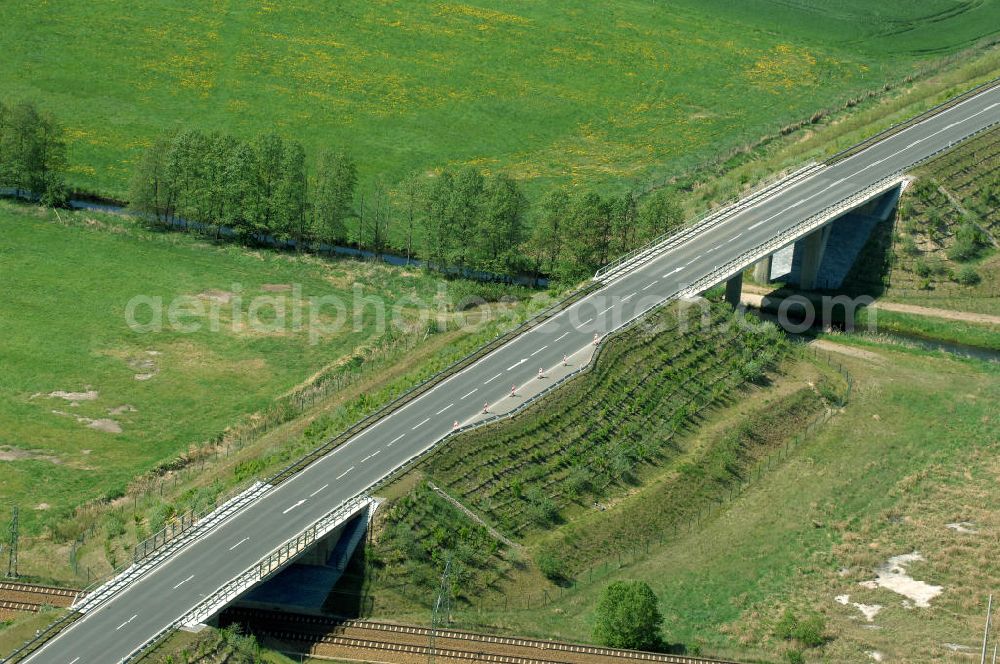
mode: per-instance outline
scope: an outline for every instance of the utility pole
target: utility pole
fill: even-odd
[[[981,664],[986,664],[987,649],[988,640],[990,629],[992,606],[992,594],[989,595],[985,626],[981,656]]]
[[[436,633],[442,623],[446,624],[450,621],[451,601],[451,586],[450,581],[452,557],[449,551],[446,561],[437,598],[433,607],[431,628],[429,641],[428,664],[433,664],[435,660],[436,648],[435,649]]]
[[[12,510],[12,516],[9,529],[8,558],[8,567],[6,577],[12,579],[17,578],[17,558],[18,552],[19,522],[18,506],[15,505]]]

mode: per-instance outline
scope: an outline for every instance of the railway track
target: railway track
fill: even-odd
[[[495,664],[596,664],[642,662],[658,662],[666,664],[735,664],[721,660],[618,649],[545,640],[498,636],[458,630],[442,629],[432,630],[428,628],[370,621],[352,620],[245,609],[233,609],[226,612],[225,621],[244,624],[254,634],[274,640],[315,656],[390,662],[425,661],[432,652],[441,661],[474,661]]]
[[[49,586],[7,581],[2,581],[0,585],[0,612],[7,614],[14,612],[37,612],[42,606],[69,607],[80,593],[78,590]]]

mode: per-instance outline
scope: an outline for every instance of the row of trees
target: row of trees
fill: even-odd
[[[61,126],[50,113],[39,111],[33,103],[25,102],[9,107],[0,100],[0,187],[14,189],[16,194],[37,196],[43,203],[51,205],[64,203],[66,196],[66,189],[62,175],[66,165],[66,147]]]
[[[302,246],[349,244],[376,252],[397,251],[409,257],[419,256],[441,269],[473,270],[501,274],[528,272],[569,280],[581,278],[615,256],[682,223],[681,209],[664,190],[653,194],[641,207],[635,194],[608,198],[592,192],[573,195],[561,189],[553,190],[533,211],[518,183],[504,174],[486,175],[470,167],[429,176],[415,174],[392,188],[380,180],[360,190],[357,165],[348,153],[332,150],[321,153],[312,166],[301,144],[268,132],[247,142],[228,135],[188,130],[160,138],[146,151],[136,169],[130,191],[131,206],[159,224],[196,223],[213,233],[229,227],[242,242],[257,243],[268,237]]]

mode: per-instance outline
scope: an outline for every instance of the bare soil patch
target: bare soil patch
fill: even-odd
[[[46,461],[55,464],[61,464],[62,462],[58,457],[11,446],[4,445],[0,447],[0,461],[9,461],[32,460]]]

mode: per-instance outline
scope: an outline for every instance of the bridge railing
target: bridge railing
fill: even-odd
[[[905,173],[949,150],[957,142],[967,140],[1000,124],[1000,113],[998,119],[927,155],[895,170],[890,174],[862,190],[837,203],[830,205],[764,243],[747,251],[694,282],[681,291],[681,295],[691,295],[699,293],[724,281],[747,267],[825,224],[832,219],[855,208],[878,195],[900,184],[905,178]]]
[[[643,256],[653,256],[676,246],[687,239],[709,228],[760,200],[780,188],[785,187],[823,168],[821,164],[811,162],[791,173],[767,179],[745,194],[730,199],[720,207],[709,211],[680,228],[663,234],[606,264],[597,270],[593,279],[600,280],[613,276]]]
[[[927,110],[922,113],[890,126],[876,134],[867,138],[836,153],[823,162],[827,165],[832,165],[859,153],[883,140],[946,110],[986,90],[1000,85],[1000,76],[973,88],[957,96],[951,98]]]
[[[317,541],[375,502],[366,491],[357,494],[324,515],[264,556],[241,573],[215,590],[185,614],[159,632],[142,647],[123,660],[123,662],[133,662],[140,658],[155,644],[159,643],[172,632],[183,626],[193,626],[206,620],[241,594],[279,571]]]

